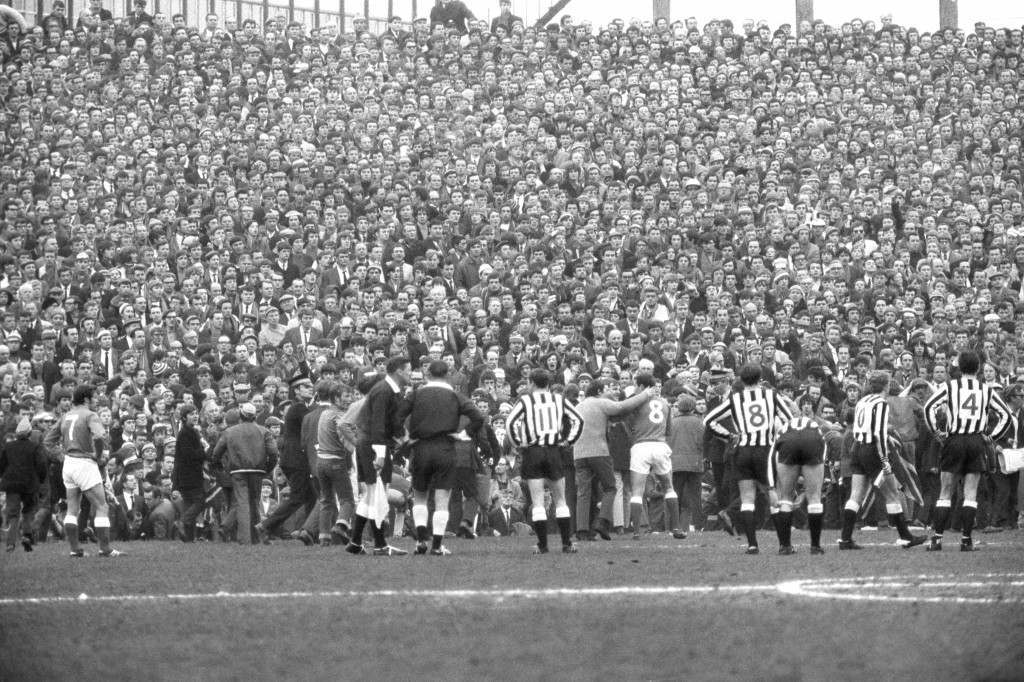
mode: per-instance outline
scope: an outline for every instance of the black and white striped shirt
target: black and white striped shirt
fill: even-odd
[[[520,396],[507,417],[507,430],[513,442],[519,446],[541,445],[552,446],[565,442],[571,444],[577,440],[582,432],[583,420],[573,407],[565,401],[563,396],[546,390],[540,390]]]
[[[789,408],[773,389],[758,386],[745,388],[729,397],[710,411],[704,419],[704,425],[720,436],[728,437],[734,433],[722,423],[731,417],[735,425],[735,434],[739,436],[739,446],[770,446],[774,441],[773,435],[776,425],[780,426],[791,420],[793,416]]]
[[[983,434],[987,432],[989,410],[998,414],[998,420],[989,435],[997,439],[1012,425],[1013,418],[1010,410],[1001,397],[995,392],[993,387],[972,376],[967,376],[944,383],[928,400],[924,407],[926,422],[932,431],[938,431],[937,418],[940,408],[946,411],[948,422],[948,432],[954,434]]]
[[[890,407],[884,395],[878,393],[865,396],[856,403],[854,414],[853,436],[855,442],[863,444],[874,444],[877,448],[883,461],[888,461],[888,433],[890,421],[889,417]]]

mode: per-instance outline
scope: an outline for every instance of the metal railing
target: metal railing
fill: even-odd
[[[287,21],[298,21],[308,28],[319,28],[330,24],[343,31],[349,29],[354,18],[367,18],[370,32],[379,33],[385,31],[388,16],[399,14],[405,22],[428,16],[435,0],[169,0],[149,0],[146,11],[152,14],[161,13],[169,17],[181,13],[189,26],[202,27],[207,14],[217,14],[221,27],[240,26],[244,20],[252,19],[262,26],[270,19],[282,17]],[[31,27],[51,12],[53,0],[1,0],[24,14]],[[512,9],[528,20],[540,16],[553,0],[514,0]],[[102,5],[111,11],[116,18],[130,15],[134,0],[105,0]],[[66,14],[72,26],[77,20],[77,15],[88,5],[88,0],[65,0]],[[488,11],[481,18],[490,21],[492,12]]]

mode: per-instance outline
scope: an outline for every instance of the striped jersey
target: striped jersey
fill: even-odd
[[[885,395],[878,393],[863,396],[856,404],[854,413],[853,436],[855,442],[863,444],[874,444],[883,460],[888,460],[888,436],[890,407]]]
[[[542,445],[553,446],[562,442],[573,443],[578,439],[582,431],[583,421],[574,408],[560,395],[547,390],[539,390],[534,392],[525,394],[517,400],[507,418],[507,429],[511,439],[518,446]]]
[[[817,431],[819,435],[822,435],[822,430],[820,424],[816,419],[802,415],[798,415],[783,424],[777,435],[780,435],[784,433],[805,430],[813,430]]]
[[[938,430],[937,419],[939,410],[944,409],[947,415],[948,432],[955,434],[987,434],[990,410],[998,415],[998,420],[989,435],[998,440],[1012,425],[1013,419],[1011,411],[1000,396],[995,392],[993,387],[972,376],[965,376],[958,379],[947,381],[929,398],[924,407],[926,422],[933,432]]]
[[[772,388],[757,387],[747,387],[731,395],[708,413],[703,423],[716,434],[726,437],[734,434],[723,424],[730,416],[735,424],[735,434],[739,436],[739,446],[769,446],[774,442],[773,434],[777,426],[781,426],[793,418],[790,409]]]
[[[667,442],[671,418],[671,411],[668,402],[661,398],[652,398],[629,415],[629,428],[633,443],[646,442]]]

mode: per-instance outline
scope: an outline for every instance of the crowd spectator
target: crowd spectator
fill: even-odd
[[[477,19],[457,0],[439,2],[428,18],[392,18],[378,36],[360,19],[347,33],[274,18],[235,26],[210,13],[199,28],[135,1],[130,16],[117,18],[95,0],[71,24],[60,1],[26,36],[10,26],[0,46],[0,440],[14,438],[22,417],[33,423],[33,438],[68,409],[75,386],[91,382],[114,456],[108,472],[124,532],[137,537],[150,510],[175,511],[180,537],[230,535],[236,520],[216,512],[232,495],[232,472],[210,458],[231,417],[275,429],[294,399],[287,384],[297,375],[351,386],[398,354],[409,359],[414,374],[433,358],[448,361],[454,386],[487,404],[501,453],[490,497],[519,512],[517,457],[503,424],[532,367],[546,367],[571,394],[595,379],[624,383],[647,367],[673,396],[686,392],[700,415],[744,363],[759,363],[766,379],[805,411],[844,421],[869,370],[892,369],[899,389],[925,388],[951,376],[957,351],[975,347],[985,360],[984,379],[1024,396],[1024,240],[1021,151],[1022,29],[927,30],[857,19],[836,26],[683,20],[595,26],[566,17],[552,26],[527,26],[506,7],[492,23]],[[1016,475],[991,479],[994,524],[1013,525],[1021,499]],[[271,511],[258,472],[234,477],[254,521]],[[708,483],[724,491],[727,456],[708,452]],[[44,506],[51,512],[64,495],[52,465]],[[194,422],[173,466],[168,458],[184,422]],[[931,462],[928,439],[918,433],[917,461]],[[196,450],[207,453],[200,496]],[[713,513],[729,503],[718,493]]]

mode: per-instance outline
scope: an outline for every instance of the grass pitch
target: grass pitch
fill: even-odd
[[[250,548],[218,544],[138,543],[122,545],[126,558],[70,560],[64,544],[47,543],[29,555],[20,551],[0,557],[0,679],[310,680],[441,679],[738,679],[943,680],[1024,678],[1024,531],[975,536],[980,552],[959,553],[954,533],[942,554],[896,548],[894,532],[859,533],[865,551],[838,552],[834,534],[825,532],[828,554],[814,558],[799,544],[796,556],[777,556],[774,538],[761,532],[762,555],[744,556],[739,541],[721,533],[701,533],[679,542],[664,534],[581,544],[577,554],[531,555],[532,539],[448,540],[453,556],[353,557],[338,548],[324,549],[283,542]]]

